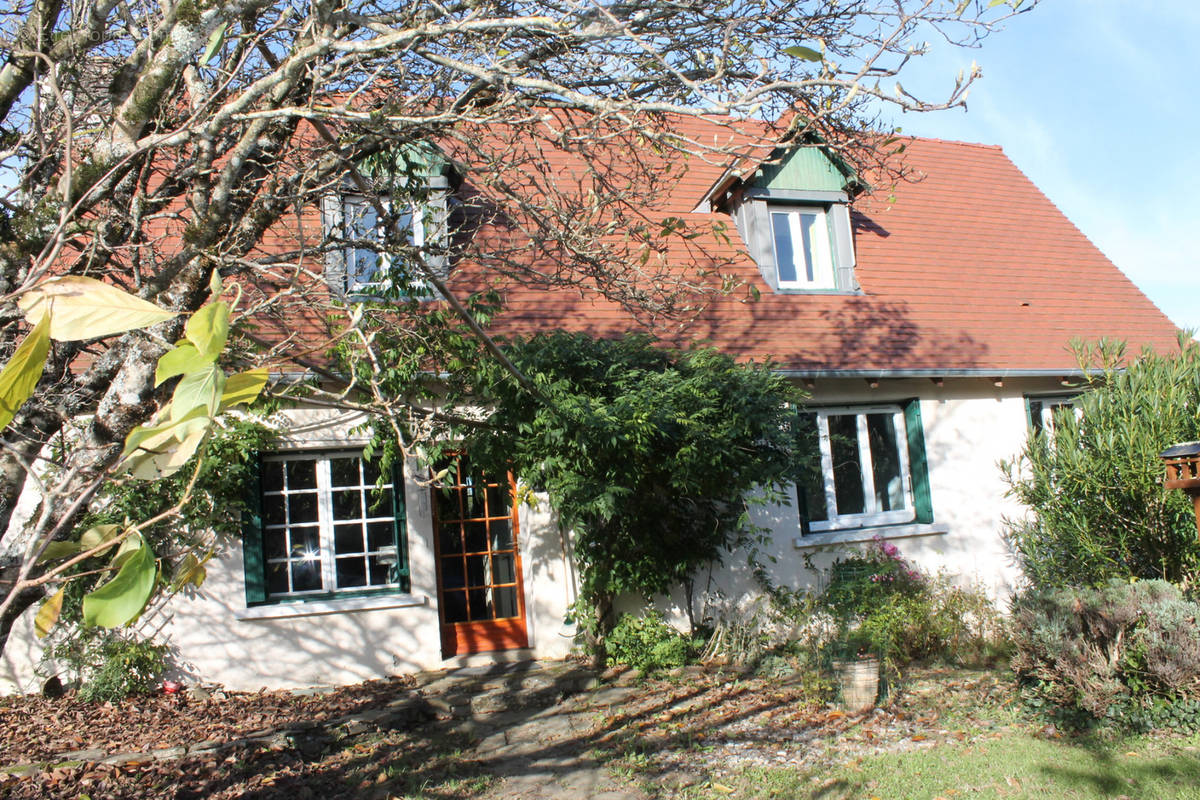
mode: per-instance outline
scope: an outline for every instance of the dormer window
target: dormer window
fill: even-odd
[[[770,207],[771,229],[779,289],[837,289],[835,268],[830,243],[829,226],[825,209],[817,207]]]
[[[345,262],[344,287],[347,294],[367,294],[390,288],[389,282],[392,278],[390,256],[381,248],[387,237],[383,226],[387,221],[381,221],[375,203],[364,197],[356,195],[344,195],[341,201],[343,235],[347,244],[344,255]],[[425,245],[425,226],[422,214],[409,207],[395,217],[396,232],[406,231],[406,244],[416,249]],[[409,283],[424,287],[424,282],[418,279]],[[382,199],[381,203],[386,211],[391,202]]]

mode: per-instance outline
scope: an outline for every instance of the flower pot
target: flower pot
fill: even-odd
[[[876,658],[865,658],[852,661],[833,661],[833,667],[845,708],[850,711],[858,711],[870,708],[875,705],[879,690],[880,670],[880,661]]]

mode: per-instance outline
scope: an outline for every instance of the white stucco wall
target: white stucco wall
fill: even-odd
[[[412,594],[390,599],[399,607],[337,610],[338,605],[298,603],[261,609],[294,609],[300,616],[247,619],[241,547],[234,542],[209,567],[206,583],[140,623],[169,646],[186,681],[207,680],[241,690],[346,683],[444,665],[440,648],[430,493],[410,478],[405,484]],[[813,534],[797,546],[800,529],[795,507],[777,506],[756,509],[757,522],[771,529],[775,562],[767,567],[774,583],[790,587],[810,586],[817,578],[803,564],[806,554],[819,566],[826,565],[853,540],[868,541],[876,532],[890,538],[906,557],[928,571],[944,570],[962,580],[980,581],[996,599],[1004,601],[1020,576],[1000,537],[1001,518],[1021,514],[1023,509],[1006,496],[998,462],[1016,455],[1026,436],[1025,394],[1052,394],[1059,388],[1056,381],[1007,381],[999,388],[986,379],[946,379],[942,387],[923,380],[885,381],[873,390],[863,380],[819,380],[812,390],[814,404],[829,405],[891,402],[920,397],[935,526],[918,530],[906,527]],[[538,657],[561,657],[570,650],[572,631],[563,622],[576,587],[568,541],[562,540],[544,498],[537,508],[522,507],[518,521],[530,649]],[[355,419],[331,416],[330,412],[292,411],[280,447],[301,449],[352,444]],[[32,609],[18,624],[0,663],[0,689],[28,691],[39,685],[31,670],[41,649],[32,634]],[[697,580],[697,610],[703,613],[706,592],[741,603],[757,588],[743,554],[733,554],[725,566]]]

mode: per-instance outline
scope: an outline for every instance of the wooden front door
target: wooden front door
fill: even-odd
[[[464,654],[528,647],[521,565],[518,548],[518,518],[511,476],[501,484],[472,471],[465,459],[457,458],[455,468],[433,490],[435,544],[438,572],[438,596],[443,658]]]

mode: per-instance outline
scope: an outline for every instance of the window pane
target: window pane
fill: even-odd
[[[368,550],[375,551],[383,547],[395,546],[394,526],[394,522],[387,522],[372,522],[367,525],[367,538]]]
[[[262,511],[264,516],[264,522],[268,525],[284,525],[286,522],[286,515],[284,499],[282,496],[273,496],[275,497],[264,498]]]
[[[319,560],[291,561],[292,577],[292,592],[321,590],[322,586]]]
[[[379,476],[379,467],[377,462],[369,461],[362,461],[362,465],[364,484],[369,486],[373,486],[378,482]]]
[[[306,493],[288,495],[288,509],[289,513],[288,522],[293,525],[300,523],[316,522],[318,518],[317,493],[304,492]]]
[[[290,553],[290,558],[306,558],[315,559],[320,557],[319,530],[315,525],[289,528],[291,542]]]
[[[390,560],[382,562],[378,556],[368,556],[369,580],[371,586],[378,586],[396,582],[397,577],[394,571],[394,564]]]
[[[460,491],[455,489],[433,489],[438,519],[443,520],[456,520],[461,519],[459,500]]]
[[[263,546],[265,559],[280,559],[286,557],[286,533],[284,529],[277,529],[263,531]]]
[[[367,585],[366,572],[366,562],[364,557],[360,556],[336,559],[337,588],[341,589],[361,587]]]
[[[287,488],[291,491],[316,488],[316,461],[309,459],[286,461],[286,470]]]
[[[890,413],[867,414],[867,425],[870,448],[877,511],[889,511],[902,509],[906,506],[901,473],[900,455],[894,414]]]
[[[501,517],[511,513],[510,489],[506,484],[499,485],[488,487],[487,492],[487,515],[491,517]]]
[[[797,275],[790,226],[789,213],[771,213],[772,226],[779,283],[796,283]]]
[[[828,515],[821,456],[817,418],[815,414],[799,414],[796,420],[796,437],[798,458],[803,459],[799,465],[800,476],[798,480],[798,489],[804,505],[802,510],[810,521],[824,521],[828,519]]]
[[[800,224],[802,239],[802,252],[805,265],[807,282],[813,283],[815,279],[814,238],[816,232],[815,227],[817,215],[809,213],[802,213],[798,215]]]
[[[468,478],[468,484],[464,490],[464,504],[465,518],[478,518],[486,516],[486,512],[484,493],[484,488],[477,482],[475,478]]]
[[[334,520],[362,519],[364,511],[362,505],[362,490],[350,490],[334,491],[332,495]]]
[[[272,595],[285,594],[289,591],[288,579],[289,565],[285,562],[267,565],[266,574],[267,572],[268,593]]]
[[[857,435],[857,415],[832,415],[827,418],[833,465],[837,511],[838,515],[859,514],[866,512]]]
[[[274,492],[281,491],[283,487],[283,472],[284,466],[283,462],[275,461],[267,461],[262,463],[261,468],[261,472],[262,488],[264,492]]]
[[[385,516],[390,517],[393,515],[392,490],[388,488],[379,490],[375,489],[367,489],[365,493],[366,513],[368,517],[381,517]]]
[[[330,460],[330,469],[332,485],[336,487],[345,486],[360,486],[359,459],[355,458],[339,458]]]
[[[334,525],[334,549],[336,554],[343,554],[363,552],[363,531],[361,523]]]

